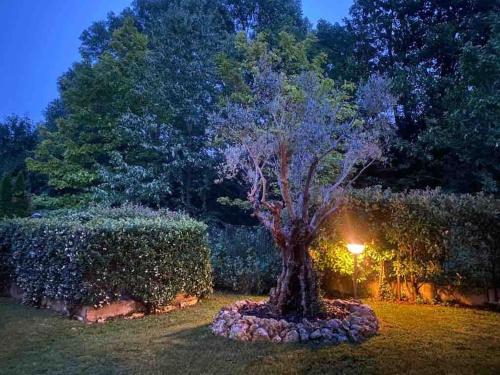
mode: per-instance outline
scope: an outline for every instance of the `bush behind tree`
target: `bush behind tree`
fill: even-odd
[[[209,231],[214,284],[218,288],[244,293],[267,293],[274,284],[281,267],[280,257],[269,232],[260,227],[224,225],[217,225],[212,227]]]
[[[422,283],[429,282],[439,285],[452,285],[469,288],[488,288],[499,284],[500,254],[498,247],[500,232],[500,209],[499,200],[484,194],[447,194],[438,189],[434,190],[415,190],[399,193],[375,187],[353,191],[346,201],[338,218],[329,222],[322,231],[322,235],[315,245],[314,252],[317,267],[323,270],[331,270],[341,275],[352,275],[352,256],[347,256],[344,242],[354,238],[368,245],[365,254],[360,258],[361,264],[360,281],[379,276],[380,287],[388,281],[399,278],[410,287],[412,300],[418,300]]]
[[[348,241],[358,241],[366,243],[366,250],[359,258],[358,282],[378,281],[380,287],[379,298],[390,299],[396,297],[389,285],[399,277],[402,283],[407,282],[413,295],[406,296],[417,301],[422,283],[429,282],[445,286],[450,285],[467,289],[488,287],[499,283],[500,256],[498,248],[500,230],[499,225],[499,201],[493,197],[482,194],[448,194],[438,190],[415,190],[399,193],[375,187],[364,189],[353,190],[344,203],[339,215],[324,226],[311,251],[315,266],[326,286],[327,277],[352,278],[354,259],[345,246]],[[271,237],[261,227],[212,227],[210,238],[215,287],[246,293],[250,292],[265,293],[273,286],[273,279],[279,272],[279,258]]]

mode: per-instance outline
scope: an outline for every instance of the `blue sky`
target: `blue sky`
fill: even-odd
[[[12,114],[26,115],[37,121],[41,120],[43,111],[49,101],[57,97],[57,78],[75,61],[79,59],[78,49],[80,33],[93,22],[104,18],[109,11],[119,12],[131,3],[131,0],[0,0],[0,118]],[[304,15],[313,23],[323,17],[331,22],[340,22],[348,13],[352,0],[303,0]]]

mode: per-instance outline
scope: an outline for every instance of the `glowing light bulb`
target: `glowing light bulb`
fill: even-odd
[[[350,243],[346,245],[348,249],[352,254],[356,254],[356,255],[360,254],[364,251],[365,247],[366,246],[362,244]]]

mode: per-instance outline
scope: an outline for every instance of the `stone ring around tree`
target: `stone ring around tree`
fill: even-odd
[[[331,344],[338,344],[346,342],[358,343],[377,333],[379,326],[378,321],[373,310],[367,305],[357,300],[323,300],[324,306],[324,312],[313,318],[302,318],[297,316],[283,317],[273,314],[270,306],[266,301],[254,302],[246,300],[237,302],[227,307],[222,308],[213,321],[211,329],[215,335],[241,341],[284,343],[303,342],[312,340]]]

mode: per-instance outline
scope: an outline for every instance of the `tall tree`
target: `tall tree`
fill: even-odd
[[[486,44],[470,41],[461,50],[454,82],[446,88],[443,100],[445,111],[442,122],[431,124],[421,138],[423,143],[436,156],[433,160],[433,165],[446,176],[445,184],[459,191],[476,191],[481,190],[491,193],[499,193],[500,187],[500,15],[497,13],[485,16],[490,25],[489,34],[482,35],[489,40]]]
[[[220,81],[217,75],[216,62],[216,55],[223,51],[232,30],[232,26],[220,2],[204,0],[182,1],[137,1],[135,5],[136,13],[149,38],[151,51],[148,57],[144,80],[142,84],[142,93],[147,100],[149,114],[155,116],[158,122],[171,125],[175,131],[177,143],[183,147],[176,154],[176,160],[171,166],[171,179],[168,184],[171,192],[171,206],[185,209],[192,213],[197,213],[206,207],[208,194],[213,187],[215,161],[205,144],[205,132],[207,125],[207,116],[213,109],[220,91]]]
[[[57,129],[53,131],[44,130],[42,134],[44,139],[36,150],[35,157],[28,160],[29,170],[49,176],[49,184],[57,190],[74,192],[83,191],[95,185],[99,179],[97,171],[98,165],[109,163],[111,151],[127,146],[119,143],[120,139],[116,134],[117,122],[127,112],[142,112],[143,100],[136,87],[138,77],[143,72],[147,50],[147,38],[137,30],[131,18],[125,18],[122,25],[113,31],[109,46],[96,60],[86,59],[76,64],[59,80],[59,88],[66,115],[57,120]]]
[[[31,155],[37,143],[38,135],[36,130],[32,123],[28,118],[24,118],[17,116],[10,116],[0,122],[0,175],[10,174],[14,174],[25,168],[25,159]]]
[[[453,152],[452,138],[445,136],[440,129],[462,123],[463,118],[455,116],[453,125],[447,119],[451,113],[469,115],[464,113],[460,102],[452,100],[449,94],[451,88],[462,86],[461,57],[469,44],[482,49],[494,34],[494,28],[489,26],[488,14],[498,12],[498,2],[486,0],[422,0],[408,1],[386,0],[356,0],[351,10],[351,19],[348,23],[348,29],[354,33],[356,42],[354,48],[355,55],[374,71],[388,74],[392,78],[394,89],[400,97],[396,120],[402,141],[395,153],[394,171],[383,174],[396,187],[409,187],[442,186],[449,190],[462,191],[472,191],[484,188],[490,190],[493,171],[489,163],[478,165],[478,161],[484,161],[474,148],[465,147],[462,152],[467,155],[458,162]],[[483,179],[484,173],[480,175],[455,173],[456,170],[471,170],[476,167],[483,171],[489,169],[490,179]],[[492,137],[492,133],[478,132],[484,137],[481,143]],[[491,88],[498,78],[489,76]],[[464,178],[471,180],[469,184],[464,184],[459,181]],[[465,133],[456,132],[457,137],[465,138]],[[433,147],[439,143],[444,147]],[[436,138],[442,134],[444,138]]]
[[[12,200],[13,196],[12,185],[12,179],[10,175],[6,173],[3,177],[0,183],[0,217],[9,217],[13,215],[12,208]]]
[[[113,151],[109,167],[100,166],[101,183],[94,190],[98,199],[110,205],[120,205],[126,203],[140,204],[157,208],[169,206],[172,193],[172,184],[178,177],[178,154],[183,150],[177,133],[171,126],[157,122],[153,116],[149,115],[140,116],[132,114],[126,114],[121,120],[118,126],[118,131],[127,147],[120,151]]]
[[[12,214],[15,216],[24,217],[29,214],[30,206],[30,197],[24,174],[24,171],[20,171],[17,175],[14,181],[12,192]]]
[[[243,92],[233,92],[219,115],[214,118],[213,133],[222,144],[225,156],[224,172],[227,177],[239,177],[248,187],[248,200],[252,205],[254,214],[271,232],[282,256],[282,270],[275,288],[271,291],[270,302],[279,314],[315,315],[319,310],[320,304],[315,274],[308,248],[324,222],[334,214],[340,205],[344,193],[367,167],[382,156],[382,150],[391,126],[394,100],[390,94],[388,82],[380,77],[373,77],[359,91],[358,106],[352,106],[345,93],[324,75],[318,64],[322,59],[305,60],[301,70],[289,61],[290,54],[270,50],[262,37],[242,46],[243,62],[239,65]],[[304,44],[293,45],[292,53],[304,48]],[[282,34],[281,39],[290,41],[290,36]],[[305,50],[298,56],[308,56]]]
[[[302,15],[302,5],[300,0],[226,0],[226,5],[237,32],[243,31],[248,36],[252,37],[260,33],[264,32],[271,36],[276,36],[282,31],[288,32],[298,36],[305,36],[308,26]]]
[[[356,83],[368,77],[370,73],[368,65],[365,58],[360,58],[361,51],[355,51],[356,39],[356,35],[346,26],[338,23],[332,24],[324,20],[320,20],[317,25],[315,32],[318,48],[326,54],[327,58],[327,71],[330,77],[339,82],[346,81]]]

